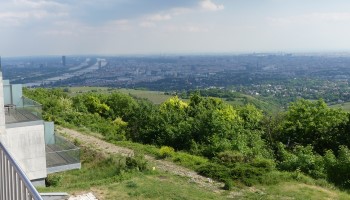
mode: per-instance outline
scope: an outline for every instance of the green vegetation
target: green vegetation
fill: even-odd
[[[134,97],[142,99],[147,99],[155,104],[160,104],[162,103],[171,97],[172,97],[172,95],[164,93],[165,92],[155,91],[151,91],[139,89],[130,89],[118,88],[98,87],[68,87],[70,88],[65,88],[70,94],[74,96],[79,94],[92,92],[93,93],[102,93],[106,94],[110,93],[117,92],[124,94],[128,94]]]
[[[211,88],[209,89],[197,90],[193,91],[183,92],[180,94],[181,98],[188,99],[192,95],[196,93],[204,97],[215,97],[223,99],[230,104],[237,107],[242,106],[249,104],[253,105],[257,108],[264,111],[266,113],[275,113],[279,112],[282,108],[283,105],[278,102],[276,102],[276,100],[272,98],[253,96],[244,94],[239,92],[235,92],[231,90],[215,88]]]
[[[47,188],[39,188],[39,192],[47,192],[66,191],[72,193],[79,193],[85,191],[93,191],[101,199],[189,199],[225,199],[223,194],[217,194],[198,187],[186,179],[160,172],[156,170],[149,169],[150,164],[146,162],[141,155],[131,158],[114,155],[112,156],[106,156],[95,150],[84,147],[82,147],[82,169],[53,174],[49,175],[47,179]]]
[[[332,108],[340,108],[345,111],[350,112],[350,102],[343,102],[345,103],[336,104],[329,106]]]
[[[339,109],[333,109],[328,107],[323,100],[311,101],[301,99],[292,103],[285,112],[269,116],[252,104],[234,107],[221,99],[210,97],[203,97],[198,93],[192,93],[189,100],[185,102],[176,96],[170,98],[158,106],[146,100],[134,98],[128,95],[116,92],[110,93],[87,93],[71,96],[59,89],[37,89],[33,90],[25,89],[25,94],[43,104],[44,114],[45,119],[53,120],[59,124],[100,133],[104,139],[115,144],[122,145],[175,162],[192,169],[203,175],[225,183],[224,189],[234,190],[235,186],[247,187],[261,187],[272,191],[276,190],[276,185],[283,187],[288,183],[294,183],[296,188],[301,187],[301,183],[306,184],[311,187],[304,187],[305,195],[297,193],[296,198],[311,198],[321,186],[332,187],[332,185],[340,189],[346,190],[350,189],[350,138],[350,114]],[[146,169],[144,162],[124,161],[131,169],[141,171]],[[264,192],[257,194],[243,194],[250,198],[261,198],[274,199],[271,195]],[[109,179],[116,180],[111,173],[101,176]],[[95,183],[90,183],[85,187],[92,187]],[[138,184],[128,183],[131,188]],[[274,195],[283,195],[275,191]],[[57,184],[53,178],[52,185]],[[97,180],[96,185],[101,182]]]

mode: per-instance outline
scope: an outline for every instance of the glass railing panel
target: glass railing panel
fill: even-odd
[[[46,147],[46,154],[47,166],[48,168],[53,167],[67,165],[80,163],[80,149],[70,142],[61,136],[55,134],[55,140],[54,144],[47,144]]]

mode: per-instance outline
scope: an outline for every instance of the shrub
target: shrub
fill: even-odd
[[[192,155],[189,154],[184,152],[177,152],[173,154],[172,159],[175,162],[181,164],[181,165],[194,170],[200,166],[208,162],[208,159],[207,159],[203,157]]]
[[[223,189],[226,190],[231,190],[233,188],[233,184],[234,185],[232,180],[230,179],[225,179],[224,181],[223,179],[224,185]]]
[[[59,185],[61,181],[62,177],[59,175],[55,175],[51,174],[50,176],[49,174],[45,180],[45,183],[46,187],[55,187]]]
[[[137,183],[136,183],[133,181],[129,181],[126,183],[126,187],[131,188],[137,188]]]
[[[229,168],[219,164],[213,163],[208,163],[199,167],[197,170],[198,173],[205,176],[218,180],[223,181],[229,179],[231,179],[231,171]]]
[[[259,177],[259,181],[261,184],[268,185],[275,185],[281,182],[288,181],[292,180],[291,176],[291,172],[283,172],[275,170],[270,172],[269,172]]]
[[[80,139],[79,141],[76,137],[73,142],[74,145],[76,146],[80,146],[81,144]]]
[[[309,145],[305,147],[301,146],[297,146],[290,152],[286,150],[283,144],[279,144],[278,146],[278,150],[280,155],[281,160],[279,163],[279,168],[283,170],[290,171],[300,170],[300,171],[313,177],[314,178],[324,178],[326,177],[325,164],[323,157],[314,152],[312,146]]]
[[[274,170],[276,165],[274,161],[274,160],[262,158],[256,158],[252,161],[251,165],[255,167],[263,169],[267,171],[272,171]]]
[[[237,151],[223,151],[225,152],[220,152],[216,157],[220,163],[230,166],[235,164],[236,163],[244,162],[245,160],[245,159],[244,155]]]
[[[346,147],[341,145],[338,152],[338,156],[336,161],[333,160],[334,158],[330,151],[327,156],[328,160],[328,164],[327,169],[328,179],[335,184],[344,188],[350,188],[350,150]]]
[[[250,164],[237,164],[232,170],[232,174],[235,179],[247,178],[251,178],[262,175],[263,174],[267,172],[263,169],[259,169],[258,167],[251,166]]]
[[[147,159],[146,161],[143,155],[136,155],[133,157],[126,157],[125,163],[127,168],[133,170],[135,169],[139,171],[143,171],[147,170]]]
[[[161,158],[172,157],[175,152],[173,148],[168,146],[162,146],[159,151],[159,157]]]

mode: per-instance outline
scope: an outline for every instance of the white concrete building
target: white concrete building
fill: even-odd
[[[16,84],[12,85],[7,81],[2,79],[2,74],[0,71],[0,108],[5,108],[0,110],[0,141],[6,148],[17,162],[34,185],[45,185],[45,179],[48,173],[52,173],[72,169],[76,169],[81,167],[79,157],[79,149],[66,140],[54,134],[54,126],[52,122],[46,122],[41,119],[41,105],[34,101],[27,98],[22,95],[22,84]]]

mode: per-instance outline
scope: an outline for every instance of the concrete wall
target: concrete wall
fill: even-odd
[[[0,134],[0,140],[12,155],[19,164],[26,174],[30,180],[41,179],[47,177],[46,166],[46,154],[45,150],[44,129],[44,124],[42,120],[38,125],[38,121],[32,125],[25,123],[25,126],[20,126],[20,123],[15,124],[18,126],[8,127],[6,129],[6,134]]]
[[[5,134],[5,112],[3,108],[4,108],[4,100],[3,85],[2,76],[2,72],[0,72],[0,135]]]

